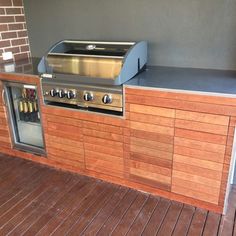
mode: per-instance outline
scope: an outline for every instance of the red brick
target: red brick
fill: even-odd
[[[17,33],[15,32],[4,32],[6,33],[2,33],[2,39],[8,39],[17,38]]]
[[[9,24],[8,26],[10,31],[11,30],[22,30],[24,28],[24,24],[22,23],[16,23],[14,24]]]
[[[15,39],[11,40],[12,44],[12,46],[22,45],[26,44],[26,40],[23,38],[21,39]]]
[[[18,22],[25,22],[25,17],[23,16],[15,16],[15,21]]]
[[[21,51],[22,52],[26,52],[30,50],[28,45],[25,45],[20,47]]]
[[[28,53],[19,53],[21,54],[16,54],[14,55],[15,61],[28,58]]]
[[[21,14],[21,8],[6,8],[6,14],[15,14],[13,15]]]
[[[27,37],[27,31],[25,30],[23,31],[21,31],[17,32],[17,34],[19,38],[22,37]]]
[[[10,44],[10,40],[3,40],[5,41],[0,41],[0,48],[7,47],[8,47],[12,44]]]
[[[0,2],[0,6],[12,6],[12,4],[11,0],[1,0]]]
[[[0,15],[5,15],[5,9],[4,8],[0,8]]]
[[[0,23],[7,23],[14,22],[14,16],[0,16]]]
[[[13,5],[16,6],[23,6],[23,4],[22,0],[13,0]]]
[[[7,31],[8,29],[8,28],[7,24],[0,24],[0,32]]]
[[[9,52],[9,51],[13,53],[19,53],[20,52],[20,48],[18,47],[8,47],[10,48],[5,48],[4,50],[5,52]]]

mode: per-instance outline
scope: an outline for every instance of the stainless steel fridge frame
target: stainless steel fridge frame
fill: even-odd
[[[18,128],[16,122],[16,118],[14,112],[14,108],[12,102],[12,98],[9,91],[9,87],[30,88],[35,90],[38,95],[38,90],[36,85],[18,82],[13,82],[3,81],[3,94],[5,102],[5,106],[6,106],[8,122],[10,131],[12,144],[13,148],[17,149],[18,150],[35,154],[44,157],[46,157],[45,144],[45,140],[43,130],[43,126],[41,116],[40,102],[39,99],[37,100],[38,108],[40,116],[40,122],[42,138],[43,146],[42,148],[28,144],[19,142],[18,139],[19,139],[19,135],[17,133]]]

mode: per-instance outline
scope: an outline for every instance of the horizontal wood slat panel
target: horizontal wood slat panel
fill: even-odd
[[[98,145],[108,147],[114,148],[116,150],[122,151],[123,149],[123,143],[110,140],[105,140],[101,138],[92,137],[88,136],[85,135],[84,138],[84,142]]]
[[[224,162],[224,154],[220,153],[215,153],[207,151],[203,151],[198,149],[194,149],[192,148],[186,147],[179,145],[175,145],[174,148],[174,153],[177,154],[178,154],[191,157],[202,160],[207,160],[215,162],[222,163]]]
[[[104,124],[98,123],[93,122],[83,121],[83,128],[96,130],[99,131],[108,132],[118,134],[123,134],[123,129],[122,127],[118,127],[111,125]]]
[[[225,147],[224,145],[209,143],[199,141],[195,140],[193,140],[185,138],[175,137],[174,140],[174,144],[178,146],[182,146],[190,148],[198,149],[199,150],[211,152],[215,153],[224,154],[225,152]]]
[[[54,142],[58,144],[65,145],[69,146],[68,147],[69,150],[71,148],[69,147],[74,147],[78,148],[83,149],[83,142],[72,140],[71,140],[69,136],[65,138],[63,137],[57,136],[53,136],[45,134],[45,138],[46,142]]]
[[[196,190],[192,190],[185,188],[173,185],[171,189],[172,192],[180,194],[186,196],[190,197],[204,201],[209,202],[214,204],[218,204],[218,196],[213,196],[209,194],[205,193],[201,193]]]
[[[71,150],[64,151],[66,150],[61,150],[50,146],[50,147],[47,148],[47,153],[50,155],[48,156],[50,159],[51,154],[52,155],[56,157],[60,157],[58,158],[70,160],[76,162],[84,163],[84,153],[76,153],[69,151]]]
[[[183,172],[184,171],[173,170],[172,174],[172,178],[179,178],[183,180],[190,181],[191,179],[191,182],[205,185],[209,187],[220,188],[220,186],[221,182],[219,180],[211,179],[197,175],[192,174]]]
[[[66,125],[74,126],[78,127],[82,127],[82,122],[80,120],[76,119],[74,119],[66,117],[56,116],[47,114],[45,117],[48,122],[55,123],[60,123]]]
[[[67,151],[68,151],[68,147],[67,145],[63,145],[50,140],[47,140],[47,145],[48,147],[52,147],[60,150]],[[74,147],[75,146],[70,146],[69,150],[70,152],[82,155],[84,155],[84,150],[82,148]]]
[[[153,149],[169,152],[171,152],[172,154],[173,150],[173,145],[171,144],[169,144],[158,142],[145,139],[138,138],[132,137],[130,139],[130,144],[132,145],[144,147],[148,147]]]
[[[221,181],[222,173],[223,172],[208,169],[204,169],[206,168],[196,166],[189,164],[178,162],[177,163],[174,159],[173,164],[173,170],[181,171],[182,172],[195,175],[198,176],[204,177],[210,179]]]
[[[97,145],[88,143],[84,143],[84,146],[85,150],[88,150],[100,153],[103,153],[115,156],[122,157],[123,157],[123,149],[122,151],[118,150],[117,150],[114,148],[112,148],[104,146]]]
[[[50,129],[46,129],[45,132],[45,134],[52,136],[63,137],[70,137],[71,140],[82,142],[83,140],[83,135],[82,137],[81,132],[77,133],[76,132],[70,133],[66,132],[68,131],[63,131],[55,129],[56,130],[52,129],[48,128]]]
[[[130,104],[130,112],[146,114],[151,115],[165,117],[171,118],[175,118],[175,110],[173,109],[168,109],[160,107],[147,106],[135,104]]]
[[[135,88],[130,88],[126,87],[125,90],[127,97],[131,95],[139,95],[151,97],[156,97],[170,99],[180,100],[196,102],[223,105],[236,106],[236,99],[234,98],[227,97],[221,96],[214,96],[202,95],[191,93],[186,93],[168,92],[151,89]]]
[[[191,165],[206,169],[217,171],[221,173],[223,168],[223,163],[219,163],[205,160],[203,160],[192,158],[189,157],[176,154],[175,153],[173,159],[176,163],[177,162],[188,164],[192,164]]]
[[[133,153],[131,152],[129,157],[130,157],[131,160],[138,161],[159,166],[172,169],[172,160],[170,160],[162,158],[155,157],[142,154],[137,153]]]
[[[158,150],[145,147],[144,147],[133,145],[130,146],[130,151],[132,152],[146,155],[160,158],[170,160],[172,160],[173,154],[169,152],[166,152]]]
[[[56,130],[62,132],[68,133],[68,134],[72,133],[71,134],[77,133],[75,134],[80,134],[81,136],[82,132],[82,127],[78,127],[72,126],[68,124],[63,124],[57,123],[47,122],[47,130],[54,130],[52,131]]]
[[[172,185],[185,188],[196,191],[196,190],[200,193],[206,193],[215,197],[219,197],[220,189],[218,188],[211,187],[201,184],[185,180],[183,180],[179,178],[173,178],[172,181]]]
[[[215,134],[208,133],[196,131],[189,130],[177,128],[175,130],[175,136],[178,137],[186,138],[200,141],[224,145],[226,145],[226,142],[227,136]]]
[[[112,133],[101,131],[93,130],[91,129],[83,128],[83,134],[91,137],[103,138],[103,139],[116,141],[119,142],[123,142],[123,135]]]
[[[133,181],[142,185],[143,186],[150,186],[156,188],[154,189],[169,191],[171,190],[171,185],[169,184],[167,184],[157,181],[158,180],[148,179],[144,177],[143,178],[141,173],[141,176],[139,172],[136,176],[136,171],[135,174],[129,174],[129,178]],[[135,185],[137,185],[136,183]]]
[[[163,143],[172,144],[174,143],[174,139],[173,136],[169,135],[161,134],[152,132],[144,131],[140,130],[130,129],[130,133],[129,136],[138,137],[136,138],[141,138],[145,137],[145,139],[150,140],[151,140]]]
[[[155,97],[149,97],[133,95],[128,95],[126,98],[126,102],[133,104],[138,104],[152,106],[159,106],[164,108],[168,108],[198,112],[221,115],[236,116],[236,112],[235,107],[231,106],[212,104],[198,102],[186,101],[170,99]]]
[[[136,161],[132,161],[131,159],[130,164],[130,166],[133,168],[135,168],[152,173],[159,174],[164,176],[167,177],[171,177],[171,170],[167,168],[162,167],[150,164]],[[166,178],[168,179],[170,178]]]
[[[174,134],[174,128],[166,127],[157,125],[147,124],[146,122],[146,124],[138,122],[130,121],[130,128],[133,129],[144,131],[153,132],[166,135],[170,135],[173,136]]]
[[[119,165],[119,166],[123,166],[124,165],[124,161],[122,157],[119,157],[112,155],[102,153],[94,152],[89,150],[85,150],[85,153],[86,157],[89,157],[102,160],[108,162],[112,163],[110,164],[115,164],[115,163]]]
[[[114,159],[113,163],[109,161],[103,160],[101,158],[97,158],[96,155],[87,155],[86,153],[86,168],[90,169],[88,167],[88,166],[94,170],[97,167],[104,168],[108,170],[109,170],[109,175],[112,175],[113,172],[121,173],[125,172],[124,171],[123,163],[118,160],[119,161],[115,160]]]
[[[63,158],[57,155],[50,154],[48,158],[51,160],[52,160],[62,165],[68,165],[74,168],[84,169],[84,163],[82,162],[75,161],[68,159]]]
[[[224,126],[212,124],[202,123],[193,121],[183,120],[176,119],[175,122],[175,126],[176,128],[180,128],[185,129],[198,131],[212,133],[212,134],[227,135],[228,131],[228,126]]]
[[[146,123],[159,125],[163,126],[174,127],[174,120],[173,118],[169,118],[157,116],[144,114],[138,113],[130,113],[129,118],[130,120],[135,121]]]
[[[196,112],[192,112],[180,110],[176,110],[176,119],[180,119],[194,121],[203,123],[214,124],[219,125],[228,126],[229,122],[229,117],[227,116],[214,115],[210,114]]]
[[[135,175],[143,178],[148,179],[162,183],[170,185],[171,181],[171,178],[160,174],[151,172],[141,169],[131,167],[130,169],[130,173],[131,175]]]
[[[48,106],[42,106],[42,113],[45,114],[53,115],[58,116],[72,118],[85,121],[101,123],[103,124],[107,124],[119,127],[123,127],[124,123],[124,119],[123,119],[120,117],[113,117],[102,114],[97,114],[90,112],[84,111],[78,110],[80,111],[74,110],[61,108]]]
[[[111,168],[108,166],[109,167],[100,164],[98,165],[94,165],[93,160],[91,164],[89,161],[86,165],[86,169],[90,170],[91,171],[97,172],[107,175],[114,176],[119,178],[123,178],[123,172],[119,172],[116,170],[117,171],[112,170],[111,172]]]

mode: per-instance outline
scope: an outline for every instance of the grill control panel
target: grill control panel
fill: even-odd
[[[79,107],[88,108],[93,108],[114,111],[123,112],[123,97],[122,86],[119,86],[119,88],[110,88],[112,89],[101,87],[93,87],[79,86],[77,85],[72,87],[70,86],[66,87],[62,86],[57,86],[53,84],[42,84],[42,88],[44,100],[45,104],[51,104],[55,105],[57,104],[61,106],[65,105],[68,107],[71,105],[75,105]]]

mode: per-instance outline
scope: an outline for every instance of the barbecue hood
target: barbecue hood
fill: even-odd
[[[65,82],[75,82],[89,84],[121,85],[133,77],[138,73],[144,69],[147,61],[147,44],[145,41],[137,42],[112,42],[90,41],[66,40],[62,40],[53,46],[41,60],[38,67],[38,71],[42,74],[42,77],[48,77],[56,78],[56,80],[61,80]]]

